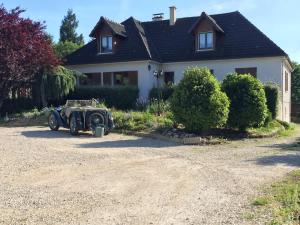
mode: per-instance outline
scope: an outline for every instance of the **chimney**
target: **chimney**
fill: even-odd
[[[153,14],[152,20],[155,21],[162,21],[164,18],[164,13],[156,13],[158,14]]]
[[[171,26],[175,25],[176,21],[176,7],[174,6],[169,7],[170,9],[170,26]]]

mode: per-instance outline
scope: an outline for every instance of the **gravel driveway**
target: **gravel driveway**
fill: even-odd
[[[87,134],[72,138],[67,131],[53,132],[44,127],[19,127],[17,128],[0,128],[0,224],[51,224],[144,225],[151,224],[156,225],[207,224],[211,225],[222,224],[250,224],[255,222],[246,219],[247,213],[251,212],[250,202],[260,192],[260,188],[300,166],[300,155],[295,144],[299,142],[298,138],[239,141],[224,145],[199,147],[189,146],[181,146],[157,140],[112,134],[102,139],[94,138]],[[295,146],[290,151],[286,148]],[[262,223],[256,220],[255,224]]]

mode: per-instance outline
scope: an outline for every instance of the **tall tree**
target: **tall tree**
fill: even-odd
[[[83,46],[69,41],[64,41],[66,42],[58,42],[58,43],[53,45],[55,53],[61,59],[75,51],[81,47]]]
[[[296,63],[298,62],[293,62],[294,71],[292,73],[292,102],[295,103],[300,104],[300,64]]]
[[[22,10],[18,7],[9,11],[5,9],[3,5],[0,5],[0,107],[1,107],[5,98],[7,98],[12,89],[23,87],[25,83],[30,83],[38,80],[42,73],[53,66],[56,66],[59,62],[53,51],[50,40],[46,36],[44,31],[45,27],[43,23],[33,21],[27,18],[23,18],[19,15],[25,10]]]
[[[76,32],[76,30],[78,27],[79,22],[76,18],[76,16],[72,9],[67,10],[67,14],[62,21],[60,29],[60,42],[64,42],[67,41],[75,43],[79,45],[85,44],[84,43],[83,36],[82,34],[78,35]]]

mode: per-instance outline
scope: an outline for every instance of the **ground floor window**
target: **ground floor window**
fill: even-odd
[[[250,74],[254,77],[257,78],[257,68],[255,67],[250,67],[248,68],[236,68],[235,71],[237,74]]]
[[[101,85],[101,73],[88,73],[84,74],[84,76],[80,77],[79,82],[80,85]]]
[[[165,85],[170,85],[174,84],[174,72],[165,72],[164,75],[164,81]]]
[[[125,86],[129,85],[134,86],[138,86],[138,73],[135,71],[129,71],[127,72],[115,72],[113,73],[114,85],[117,86]]]
[[[110,72],[107,72],[103,73],[103,85],[106,86],[111,86],[112,84],[112,73]]]
[[[84,77],[83,75],[80,79],[79,82],[80,85],[88,85],[109,86],[129,86],[127,85],[134,86],[138,86],[138,72],[136,71],[124,71],[120,72],[114,72],[94,73],[86,73]]]

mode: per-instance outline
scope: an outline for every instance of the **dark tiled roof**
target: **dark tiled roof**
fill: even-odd
[[[216,25],[220,27],[224,33],[218,33],[217,41],[215,50],[211,51],[205,51],[195,52],[195,36],[188,31],[196,24],[200,17],[195,17],[179,18],[174,26],[169,26],[169,20],[144,22],[139,22],[131,17],[122,23],[125,28],[127,36],[118,47],[114,54],[101,55],[97,55],[96,40],[89,43],[67,57],[67,64],[105,63],[110,62],[132,61],[149,59],[161,62],[171,62],[224,59],[244,58],[277,56],[286,56],[288,55],[242,15],[238,12],[231,13],[212,15],[210,17]]]

